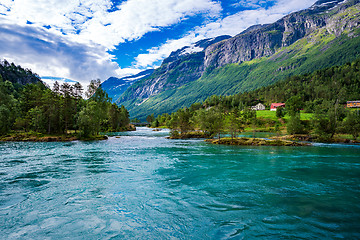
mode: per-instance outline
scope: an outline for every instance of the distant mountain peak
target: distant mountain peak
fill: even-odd
[[[177,58],[191,54],[200,52],[204,51],[207,47],[215,43],[231,38],[231,36],[227,35],[223,35],[217,37],[206,39],[201,40],[194,43],[189,46],[186,46],[182,48],[172,52],[168,58],[163,61],[166,63],[172,61]]]
[[[309,9],[312,10],[327,10],[335,7],[340,4],[342,4],[348,1],[349,0],[319,0],[313,4]]]
[[[113,102],[115,102],[124,91],[134,83],[151,75],[154,71],[154,69],[149,69],[142,71],[137,74],[123,77],[121,78],[111,77],[104,81],[101,85],[102,89],[104,89],[108,94],[110,98],[112,98]]]

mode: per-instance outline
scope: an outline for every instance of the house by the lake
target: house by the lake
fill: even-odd
[[[251,107],[251,110],[260,111],[261,110],[265,110],[265,105],[261,104],[263,103],[259,103],[256,105]]]
[[[276,111],[277,108],[281,107],[285,107],[285,103],[272,103],[270,109],[270,111]]]
[[[360,101],[359,100],[357,101],[347,101],[347,108],[360,108]]]

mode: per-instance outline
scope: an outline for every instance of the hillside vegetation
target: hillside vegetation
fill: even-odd
[[[67,83],[60,85],[55,81],[53,90],[49,89],[38,79],[37,75],[32,74],[30,70],[25,70],[12,64],[5,64],[0,75],[0,141],[61,141],[74,140],[78,138],[85,139],[98,139],[98,135],[100,131],[123,131],[129,129],[129,116],[128,111],[124,108],[111,103],[106,93],[100,87],[100,81],[92,80],[87,91],[88,101],[82,98],[83,87],[78,82],[73,86]],[[30,83],[32,78],[38,83]],[[50,136],[44,136],[46,134]]]
[[[188,135],[189,130],[202,130],[206,137],[225,132],[230,133],[234,136],[246,128],[278,132],[285,130],[290,134],[311,134],[319,140],[331,140],[336,133],[342,133],[351,134],[355,140],[360,134],[360,114],[358,110],[351,111],[345,108],[346,101],[355,100],[360,100],[360,59],[350,63],[317,71],[311,74],[289,77],[285,80],[257,90],[245,93],[228,96],[221,96],[213,95],[202,102],[194,103],[188,108],[180,109],[170,115],[165,113],[154,118],[147,116],[153,127],[164,126],[171,128],[176,136]],[[279,108],[274,114],[267,111],[251,111],[249,107],[260,102],[264,103],[268,107],[273,102],[286,102],[286,109]]]
[[[25,85],[29,83],[41,83],[41,81],[39,77],[36,73],[34,73],[29,69],[25,69],[20,66],[16,66],[14,63],[10,63],[6,60],[2,60],[4,61],[0,61],[0,81],[1,79],[4,81],[6,80],[12,83],[13,87],[18,91],[19,90]]]

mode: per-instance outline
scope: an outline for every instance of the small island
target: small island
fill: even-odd
[[[0,137],[0,141],[7,142],[65,142],[81,140],[83,141],[102,140],[106,140],[109,138],[105,135],[100,135],[85,137],[82,138],[77,135],[46,135],[39,133],[14,133],[6,135]]]
[[[312,145],[310,143],[300,142],[285,140],[271,140],[260,138],[253,138],[242,137],[238,138],[229,138],[211,139],[207,139],[204,141],[214,144],[230,145],[253,146],[308,146]]]

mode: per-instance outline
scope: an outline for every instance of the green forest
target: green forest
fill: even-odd
[[[130,129],[129,120],[129,113],[123,106],[119,107],[112,103],[106,92],[101,89],[100,84],[100,80],[92,80],[86,92],[87,100],[83,98],[83,88],[79,82],[72,85],[65,83],[61,85],[56,81],[52,90],[46,86],[30,71],[4,61],[1,65],[0,86],[0,136],[23,133],[55,135],[75,136],[81,139],[90,139],[96,137],[100,132],[117,131],[124,131]]]
[[[273,85],[249,92],[228,96],[220,96],[214,95],[201,102],[193,104],[188,108],[183,108],[171,114],[163,114],[156,117],[149,115],[146,120],[151,123],[152,127],[158,127],[165,126],[170,128],[174,138],[184,138],[193,136],[197,137],[202,136],[208,137],[227,133],[234,137],[241,131],[271,131],[290,134],[310,134],[319,141],[331,141],[336,134],[346,134],[355,140],[360,134],[360,119],[359,110],[346,108],[346,101],[360,100],[360,59],[341,66],[337,66],[317,71],[311,74],[290,77]],[[264,117],[266,111],[253,111],[250,107],[262,102],[269,110],[270,104],[280,102],[286,103],[286,107],[277,109],[275,118]],[[312,117],[309,119],[304,119],[300,116],[306,113]]]

